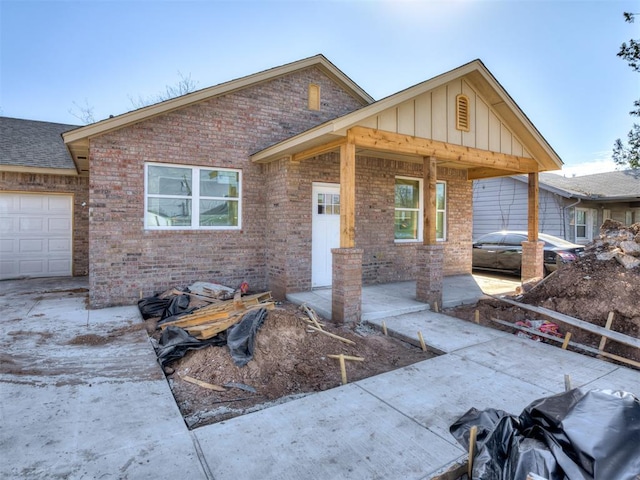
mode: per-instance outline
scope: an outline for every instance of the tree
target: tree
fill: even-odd
[[[197,87],[197,83],[191,78],[191,74],[184,76],[181,72],[177,71],[180,79],[175,85],[168,85],[165,87],[165,91],[159,93],[145,98],[140,95],[136,98],[129,96],[130,101],[135,108],[141,108],[152,104],[157,103],[181,96],[195,91]]]
[[[83,106],[74,101],[72,102],[74,107],[68,110],[69,113],[84,123],[82,124],[89,124],[95,122],[94,111],[94,107],[90,106],[86,98],[85,98]]]
[[[627,144],[624,145],[621,139],[617,139],[614,144],[612,157],[615,163],[620,166],[635,168],[640,168],[640,125],[635,122],[632,128],[627,135]],[[633,71],[640,73],[640,40],[630,39],[628,44],[624,41],[617,55],[628,62]],[[634,102],[634,109],[629,114],[633,116],[640,117],[640,100]],[[626,23],[634,23],[636,14],[625,12],[624,16]]]
[[[146,98],[139,95],[136,99],[129,94],[129,98],[134,108],[141,108],[152,104],[157,103],[181,96],[196,90],[197,86],[197,82],[192,79],[190,74],[185,76],[180,72],[178,72],[180,80],[173,85],[167,85],[164,91]],[[83,105],[73,101],[74,107],[68,110],[70,114],[77,118],[85,124],[93,123],[96,121],[94,115],[94,107],[89,105],[86,98]]]

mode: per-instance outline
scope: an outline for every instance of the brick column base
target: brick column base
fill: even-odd
[[[444,246],[440,244],[434,245],[422,245],[418,247],[416,257],[416,298],[418,301],[428,303],[434,310],[436,302],[440,310],[442,307],[443,274],[444,270]]]
[[[532,242],[526,241],[522,243],[522,253],[521,280],[522,282],[543,278],[544,274],[543,252],[544,242]]]
[[[362,282],[362,269],[363,249],[353,248],[338,248],[332,250],[332,321],[335,323],[356,323],[360,321],[361,317]]]

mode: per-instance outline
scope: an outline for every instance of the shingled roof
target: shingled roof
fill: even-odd
[[[72,125],[4,117],[0,117],[0,170],[25,171],[44,170],[69,174],[76,172],[76,167],[61,137],[62,133],[79,127]]]
[[[640,199],[640,170],[624,170],[574,177],[563,177],[559,175],[548,173],[541,173],[539,178],[541,186],[545,185],[566,192],[570,197],[595,200]]]

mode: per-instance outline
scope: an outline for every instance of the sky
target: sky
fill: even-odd
[[[204,88],[321,53],[377,101],[479,57],[566,164],[561,173],[568,176],[614,170],[610,152],[617,137],[624,140],[635,119],[629,113],[640,94],[640,75],[617,56],[621,43],[640,36],[640,14],[634,24],[624,22],[623,12],[640,13],[640,0],[375,0],[199,1],[119,0],[115,1],[73,0],[64,1],[0,0],[0,116],[74,124],[83,123],[71,113],[79,113],[78,105],[91,107],[96,121],[134,109],[132,98],[155,96],[186,77]]]

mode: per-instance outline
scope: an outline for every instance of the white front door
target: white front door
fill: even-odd
[[[339,248],[340,236],[340,189],[338,184],[313,184],[312,194],[313,198],[312,235],[312,287],[323,287],[332,285],[332,257],[331,248]]]
[[[68,276],[72,275],[72,195],[16,193],[0,193],[0,279],[24,277]]]

